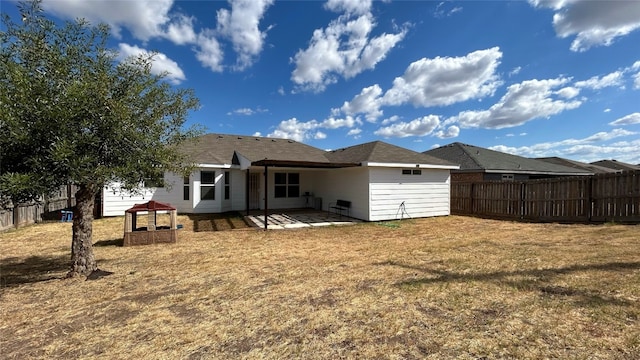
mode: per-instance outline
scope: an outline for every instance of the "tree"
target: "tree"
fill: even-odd
[[[61,26],[44,16],[39,0],[18,4],[23,22],[16,23],[5,13],[2,17],[0,60],[0,197],[10,198],[15,203],[32,200],[64,184],[73,183],[78,187],[74,212],[70,276],[91,274],[97,267],[92,248],[93,213],[96,195],[106,184],[119,182],[123,189],[136,191],[144,181],[166,171],[187,174],[192,164],[178,148],[182,143],[201,134],[197,127],[184,128],[188,113],[200,105],[191,89],[175,89],[162,79],[166,76],[151,74],[153,55],[140,56],[117,63],[117,53],[106,46],[110,28],[104,24],[93,26],[84,20],[68,21]]]

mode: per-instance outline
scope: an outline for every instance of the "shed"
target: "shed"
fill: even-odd
[[[142,204],[136,204],[125,212],[124,246],[153,244],[158,243],[175,243],[177,240],[177,209],[169,204],[154,201],[150,201]],[[170,222],[169,226],[157,226],[157,211],[164,211],[169,213],[170,218]],[[147,226],[137,227],[137,212],[147,212]]]

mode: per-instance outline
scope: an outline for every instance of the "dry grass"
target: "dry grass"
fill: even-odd
[[[126,359],[357,358],[434,358],[519,358],[640,359],[640,226],[596,225],[523,224],[454,216],[415,220],[383,226],[372,223],[352,226],[265,232],[255,230],[208,232],[195,232],[189,218],[179,218],[185,226],[177,244],[124,248],[117,245],[122,236],[122,218],[97,220],[94,228],[95,252],[101,268],[115,273],[94,281],[60,280],[67,270],[71,225],[67,223],[42,224],[0,234],[1,281],[0,298],[0,357],[7,359],[44,358]]]

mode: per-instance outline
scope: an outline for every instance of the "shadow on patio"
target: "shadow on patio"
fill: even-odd
[[[285,210],[270,210],[267,219],[267,229],[289,229],[309,227],[315,227],[335,225],[347,225],[361,222],[361,220],[345,216],[340,216],[336,214],[323,211],[307,209],[289,209]],[[261,210],[255,210],[245,217],[246,221],[253,226],[260,228],[264,228],[264,212]]]

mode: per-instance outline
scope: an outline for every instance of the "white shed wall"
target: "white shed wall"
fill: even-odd
[[[402,175],[402,168],[369,168],[370,196],[371,207],[368,220],[373,221],[389,220],[410,217],[414,218],[421,217],[441,216],[450,214],[450,175],[449,170],[429,169],[422,169],[422,175]],[[401,205],[404,201],[404,213]]]

